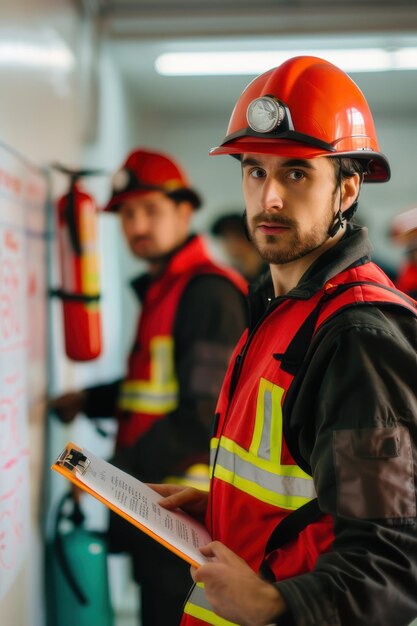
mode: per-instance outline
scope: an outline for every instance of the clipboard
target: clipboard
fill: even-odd
[[[210,542],[211,538],[205,527],[181,510],[169,511],[158,504],[161,496],[147,485],[85,449],[69,441],[51,468],[100,501],[113,511],[193,566],[198,567],[208,561],[198,549]]]

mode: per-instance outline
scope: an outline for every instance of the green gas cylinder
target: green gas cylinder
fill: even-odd
[[[110,597],[107,562],[107,550],[105,534],[85,528],[84,515],[79,504],[70,492],[64,495],[57,508],[54,535],[53,539],[47,544],[45,561],[48,626],[90,626],[94,625],[114,626],[114,617]]]

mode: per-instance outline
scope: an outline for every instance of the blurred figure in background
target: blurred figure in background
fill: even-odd
[[[254,246],[248,237],[245,223],[246,217],[246,211],[242,214],[236,213],[229,213],[218,218],[213,224],[211,228],[211,232],[214,236],[218,237],[230,262],[245,278],[249,283],[253,282],[263,274],[268,268],[267,264],[263,260]]]
[[[190,233],[193,212],[201,206],[200,197],[191,187],[184,173],[171,156],[139,148],[130,154],[121,169],[114,175],[112,195],[105,210],[118,213],[127,245],[135,257],[147,261],[148,271],[133,281],[132,285],[142,305],[136,340],[131,350],[125,379],[63,395],[52,402],[52,408],[64,422],[71,422],[81,411],[89,417],[117,416],[119,424],[114,464],[145,482],[167,481],[208,487],[208,447],[217,396],[233,348],[246,326],[245,282],[239,274],[215,263],[208,254],[201,237]],[[127,551],[133,556],[135,578],[141,586],[142,626],[176,626],[179,622],[183,604],[190,585],[189,565],[115,515],[110,516],[110,547],[114,552]]]
[[[404,262],[400,267],[395,283],[397,287],[415,299],[417,299],[417,206],[401,213],[394,217],[391,223],[391,235],[393,240],[396,244],[404,247],[406,254],[406,258]]]
[[[374,247],[371,252],[371,258],[374,263],[379,266],[393,283],[396,283],[397,273],[397,269],[395,265],[389,261],[386,255],[382,250],[382,246],[380,251],[376,252]],[[352,222],[359,226],[366,227],[370,235],[372,235],[372,229],[363,215],[359,216],[355,214]],[[388,232],[384,234],[384,244],[391,244],[390,235]],[[368,207],[361,207],[364,213],[370,212]]]

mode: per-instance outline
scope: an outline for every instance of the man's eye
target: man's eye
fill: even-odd
[[[255,168],[250,171],[250,176],[254,178],[260,178],[264,176],[264,170],[263,170],[260,168]]]
[[[120,210],[121,216],[122,214],[123,219],[127,221],[132,219],[134,215],[133,211],[130,210],[125,208],[123,208]]]
[[[301,180],[305,177],[305,173],[303,171],[299,170],[294,170],[289,173],[289,178],[296,181]]]

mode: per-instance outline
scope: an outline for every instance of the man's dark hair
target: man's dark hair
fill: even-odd
[[[336,179],[339,181],[352,176],[357,173],[362,177],[363,177],[365,171],[364,164],[359,160],[354,158],[346,157],[338,157],[329,157],[335,170],[336,175]]]
[[[351,177],[359,173],[362,183],[366,167],[360,160],[349,157],[338,157],[328,157],[333,165],[335,171],[337,186],[346,178]],[[344,213],[344,219],[349,222],[353,217],[357,209],[360,190],[357,197],[352,204]]]
[[[194,211],[200,208],[202,204],[202,198],[195,190],[187,188],[182,188],[165,194],[170,198],[177,204],[184,202],[188,202],[192,204]]]

